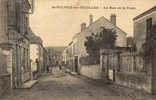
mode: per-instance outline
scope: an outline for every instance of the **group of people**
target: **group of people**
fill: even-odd
[[[55,67],[59,67],[59,70],[62,70],[63,62],[59,61],[55,61],[57,62],[55,64],[51,64],[51,62],[46,68],[47,72],[52,72],[52,68]],[[39,66],[39,61],[40,60],[36,59],[36,65]]]
[[[59,67],[59,70],[62,70],[62,66],[63,66],[62,62],[60,62],[56,61],[55,65],[49,64],[51,65],[47,66],[47,72],[52,72],[52,67]]]

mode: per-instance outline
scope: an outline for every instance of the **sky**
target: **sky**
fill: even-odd
[[[30,26],[35,34],[41,37],[43,41],[43,45],[46,46],[65,46],[69,44],[72,40],[72,38],[76,33],[80,32],[80,24],[84,22],[88,25],[89,21],[89,15],[92,14],[93,16],[93,22],[102,16],[103,16],[110,20],[110,18],[111,13],[116,14],[116,22],[118,27],[119,27],[127,33],[127,36],[133,36],[133,21],[132,19],[136,16],[149,9],[156,5],[156,0],[35,0],[35,2],[34,13],[30,15]],[[66,6],[78,7],[81,6],[98,7],[98,9],[80,9],[54,8],[52,8],[57,6],[61,7]],[[130,7],[134,9],[104,9],[104,7],[111,7]]]

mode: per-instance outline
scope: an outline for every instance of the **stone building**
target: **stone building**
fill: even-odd
[[[150,34],[150,30],[153,24],[156,23],[156,6],[155,6],[150,9],[137,16],[133,19],[134,23],[134,37],[138,51],[142,48],[142,44],[146,42],[146,40],[149,36]]]
[[[48,53],[46,49],[44,48],[42,39],[38,36],[34,34],[34,32],[30,29],[32,28],[29,28],[30,38],[30,53],[31,65],[31,69],[33,70],[31,70],[33,74],[33,77],[36,78],[44,72],[46,71],[47,64],[50,63],[46,60],[50,60],[46,57],[48,57]],[[37,63],[38,61],[39,65],[37,67]]]
[[[65,48],[64,46],[55,46],[57,47],[53,46],[48,46],[50,47],[46,47],[46,48],[48,51],[51,61],[50,62],[52,66],[58,65],[57,64],[62,62],[63,56],[62,58],[62,53]]]
[[[67,48],[65,48],[62,53],[62,60],[64,63],[65,65],[67,61]]]
[[[92,33],[97,34],[100,32],[100,28],[103,27],[105,27],[107,29],[111,29],[115,30],[117,35],[116,46],[119,47],[126,47],[126,36],[127,34],[117,26],[116,25],[116,16],[117,15],[113,14],[110,16],[110,20],[107,19],[103,16],[98,19],[95,21],[93,21],[93,15],[90,15],[89,17],[90,23],[89,21],[89,25],[87,28],[86,23],[82,23],[81,26],[81,31],[79,33],[75,34],[73,38],[70,46],[72,50],[72,53],[73,57],[72,55],[73,62],[74,62],[76,67],[79,66],[79,58],[85,56],[87,56],[86,48],[84,44],[86,40],[86,37],[91,35]],[[67,48],[69,48],[68,46]]]
[[[29,15],[31,7],[30,2],[27,0],[1,0],[1,4],[3,8],[0,13],[1,13],[1,17],[0,18],[2,22],[0,36],[1,40],[0,47],[0,49],[1,47],[4,53],[7,57],[7,70],[11,75],[11,87],[14,88],[21,88],[26,81],[30,79],[30,73],[31,67],[30,69],[29,50],[29,35],[28,31],[29,23]]]
[[[66,47],[62,53],[64,54],[62,54],[63,60],[64,64],[65,62],[66,67],[72,71],[74,70],[73,63],[74,65],[73,58],[73,44],[72,46],[73,42],[73,41],[69,43],[67,47]]]
[[[135,41],[137,50],[133,51],[125,51],[119,52],[113,49],[111,53],[109,49],[107,54],[106,52],[101,53],[101,67],[106,76],[104,76],[110,80],[112,80],[118,84],[126,86],[132,88],[138,89],[149,92],[149,93],[156,94],[156,85],[155,87],[156,81],[156,62],[156,53],[154,52],[151,54],[145,54],[147,53],[142,51],[144,51],[143,48],[145,42],[147,44],[145,45],[150,45],[149,42],[151,38],[151,29],[153,24],[155,24],[156,18],[156,6],[155,6],[150,9],[137,16],[133,19],[134,23],[134,41],[133,41],[126,39],[130,42],[127,44],[133,44]],[[153,51],[152,48],[151,51]]]
[[[143,44],[147,42],[148,43],[147,41],[150,40],[151,37],[150,32],[151,34],[151,29],[154,23],[155,25],[156,23],[156,6],[155,6],[150,9],[144,12],[137,16],[133,19],[134,23],[134,38],[136,43],[137,51],[139,52],[143,50]],[[145,90],[154,94],[156,94],[156,85],[155,87],[156,81],[156,69],[155,65],[156,67],[155,61],[156,63],[156,56],[155,52],[151,55],[149,55],[148,59],[145,59],[145,68],[144,66],[147,77],[148,87],[149,88],[145,89]],[[151,44],[146,44],[149,45]]]

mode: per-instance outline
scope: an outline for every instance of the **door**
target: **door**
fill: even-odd
[[[5,50],[4,52],[7,57],[6,60],[7,58],[7,70],[8,72],[11,76],[11,88],[13,88],[13,78],[12,80],[13,75],[12,74],[13,70],[12,65],[13,67],[12,63],[13,65],[12,58],[12,50]]]
[[[75,72],[78,72],[78,55],[77,57],[76,55],[74,60],[76,61],[74,61],[75,65]]]
[[[108,64],[107,62],[108,66],[108,75],[110,80],[115,81],[115,69],[117,69],[118,65],[118,56],[115,54],[110,54],[108,57]]]

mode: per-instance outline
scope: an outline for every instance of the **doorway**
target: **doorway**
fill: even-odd
[[[78,72],[78,56],[75,56],[74,60],[75,68],[75,72]]]

